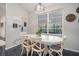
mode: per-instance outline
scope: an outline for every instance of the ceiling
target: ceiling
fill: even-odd
[[[0,17],[4,16],[6,12],[6,4],[4,3],[0,3]]]
[[[33,12],[35,7],[37,4],[38,3],[20,3],[19,5],[29,12]],[[51,3],[43,3],[42,5],[46,8],[47,7],[51,5]]]

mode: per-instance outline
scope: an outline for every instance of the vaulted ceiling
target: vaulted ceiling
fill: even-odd
[[[38,3],[23,3],[19,4],[19,5],[29,12],[33,12],[35,7]],[[46,8],[47,7],[51,5],[51,3],[43,3],[42,5]]]

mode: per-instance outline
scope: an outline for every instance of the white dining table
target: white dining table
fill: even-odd
[[[43,39],[41,41],[48,45],[55,44],[59,43],[63,41],[62,37],[52,36],[48,36],[46,37],[46,36],[41,38]]]
[[[45,43],[49,45],[52,44],[54,44],[59,43],[63,41],[63,38],[61,37],[49,35],[43,36],[39,36],[31,34],[25,35],[27,34],[23,35],[20,36],[24,37],[28,36],[28,38],[31,38],[40,40]]]

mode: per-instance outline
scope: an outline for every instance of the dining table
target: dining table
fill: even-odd
[[[45,37],[47,36],[43,37],[42,35],[41,39],[43,40],[40,40],[46,44],[50,45],[53,44],[57,44],[63,41],[62,37],[53,36],[49,36]]]

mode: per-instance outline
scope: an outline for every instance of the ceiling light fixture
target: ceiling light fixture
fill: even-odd
[[[42,12],[46,9],[45,8],[42,4],[43,3],[38,3],[35,7],[35,11],[38,12]]]

